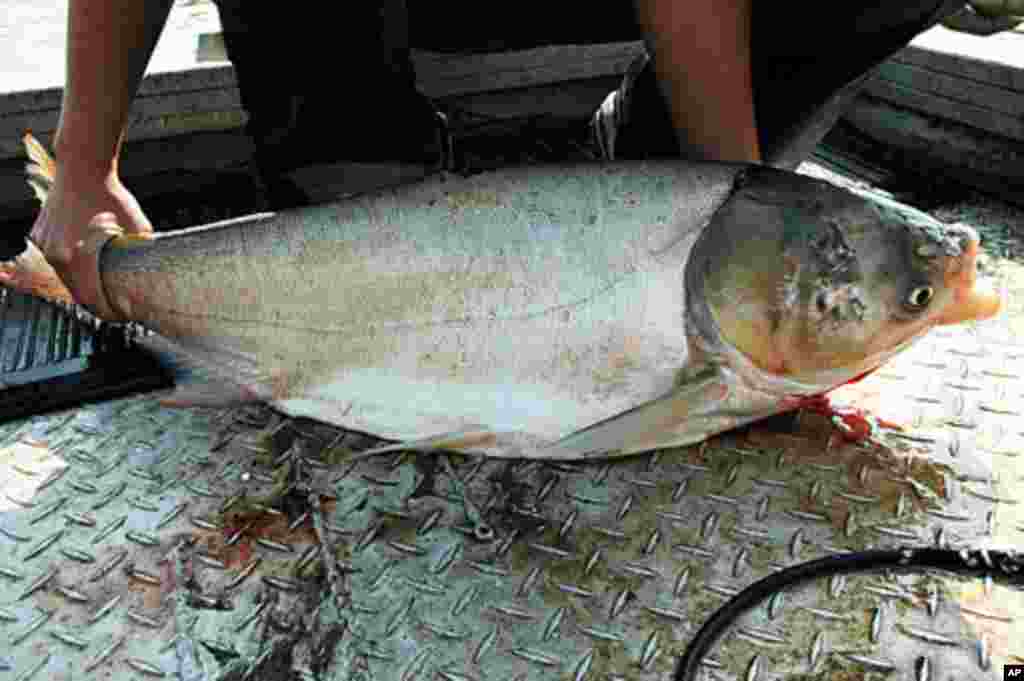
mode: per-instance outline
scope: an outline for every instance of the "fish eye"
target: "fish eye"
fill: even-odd
[[[926,307],[931,301],[934,295],[934,291],[933,287],[925,285],[916,287],[908,294],[906,301],[909,306],[916,309],[920,309]]]

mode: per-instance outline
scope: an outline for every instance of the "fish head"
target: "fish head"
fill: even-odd
[[[720,341],[730,345],[761,370],[806,384],[838,383],[875,368],[935,326],[986,319],[998,313],[1001,298],[976,276],[980,237],[970,226],[945,224],[920,211],[887,199],[841,189],[819,180],[767,168],[749,169],[726,204],[716,214],[693,249],[687,275],[689,306],[703,312]]]

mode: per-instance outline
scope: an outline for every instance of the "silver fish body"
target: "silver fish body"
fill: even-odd
[[[521,169],[457,179],[443,177],[350,201],[158,237],[157,246],[111,249],[103,259],[104,279],[123,291],[139,291],[142,280],[162,282],[142,303],[129,301],[130,315],[182,344],[193,359],[208,357],[211,372],[266,391],[259,395],[281,410],[404,442],[468,433],[493,432],[501,437],[488,451],[526,457],[592,424],[609,419],[671,393],[688,363],[693,330],[686,329],[685,264],[699,233],[731,192],[739,167],[713,164],[613,165],[582,174],[578,168]],[[694,418],[694,441],[707,436],[708,424]]]
[[[99,251],[98,267],[106,297],[115,311],[158,332],[147,343],[167,358],[179,351],[227,391],[215,391],[209,401],[264,400],[289,415],[310,417],[419,449],[446,448],[497,456],[563,458],[619,455],[694,442],[793,406],[792,400],[822,393],[876,367],[935,325],[993,314],[992,301],[973,287],[977,234],[905,209],[881,206],[817,180],[758,166],[677,161],[514,168],[463,178],[444,176],[335,203],[159,235],[155,240],[114,237]]]

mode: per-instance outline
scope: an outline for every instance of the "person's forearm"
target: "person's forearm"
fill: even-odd
[[[638,17],[653,57],[655,71],[678,135],[682,150],[710,159],[756,162],[761,160],[755,119],[752,86],[750,37],[751,31],[751,0],[634,0]]]
[[[66,80],[60,121],[54,144],[58,160],[63,166],[73,165],[91,173],[116,173],[118,152],[131,104],[170,10],[172,0],[69,0],[66,69]]]

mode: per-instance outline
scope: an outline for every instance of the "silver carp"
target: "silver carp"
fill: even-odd
[[[143,341],[164,357],[203,370],[206,386],[185,386],[168,404],[189,405],[263,401],[291,416],[308,417],[396,442],[395,449],[447,449],[492,456],[563,459],[617,456],[691,443],[808,402],[877,368],[935,326],[987,318],[999,311],[1000,299],[977,280],[978,233],[966,226],[945,224],[906,206],[862,196],[807,177],[766,167],[708,162],[671,161],[512,168],[465,178],[447,175],[330,204],[243,218],[140,240],[107,227],[86,239],[70,265],[97,281],[90,303],[107,319],[136,321],[159,334]],[[6,266],[6,284],[55,295],[41,256],[30,247],[21,260]],[[30,173],[42,199],[53,163],[36,143]]]

